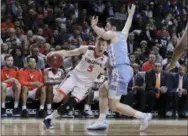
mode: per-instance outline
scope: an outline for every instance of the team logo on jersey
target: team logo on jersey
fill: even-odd
[[[102,64],[94,60],[91,60],[87,58],[85,58],[85,61],[89,63],[97,65],[101,67],[102,67]]]

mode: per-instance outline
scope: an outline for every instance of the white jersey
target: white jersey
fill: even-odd
[[[78,79],[78,80],[86,85],[86,84],[90,86],[95,80],[99,75],[99,74],[104,72],[104,69],[106,65],[108,58],[108,56],[106,52],[104,52],[104,53],[101,57],[95,58],[94,53],[95,48],[93,47],[89,47],[87,51],[82,57],[82,58],[78,64],[73,71],[73,73]]]
[[[48,68],[46,69],[48,72],[47,77],[49,82],[60,82],[62,79],[64,73],[62,69],[59,68],[57,71],[58,72],[54,74],[52,71],[52,68]]]

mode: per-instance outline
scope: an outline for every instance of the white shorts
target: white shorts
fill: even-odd
[[[6,92],[6,96],[10,97],[14,97],[14,95],[13,88],[11,87],[7,87]]]
[[[63,95],[64,95],[64,97],[71,92],[72,97],[73,96],[79,101],[83,100],[88,94],[89,92],[89,88],[90,88],[92,84],[90,85],[79,82],[77,78],[76,78],[74,74],[69,74],[65,79],[59,86],[57,90]]]
[[[120,100],[122,95],[117,95],[116,91],[114,91],[111,89],[109,89],[108,82],[108,80],[104,82],[104,84],[106,88],[108,91],[108,98],[113,99]]]
[[[36,88],[32,90],[28,90],[28,98],[30,98],[34,100],[36,99],[36,93],[38,89],[39,88]]]
[[[57,92],[57,88],[60,86],[58,85],[53,85],[53,94],[54,96]]]

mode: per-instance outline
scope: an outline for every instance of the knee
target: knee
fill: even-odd
[[[118,106],[118,102],[117,102],[113,100],[109,100],[109,106],[110,110],[115,111],[119,110],[118,109],[117,104]]]
[[[104,85],[102,85],[99,90],[99,97],[104,98],[108,97],[108,93],[107,90]]]
[[[41,90],[41,95],[45,95],[46,93],[45,89],[46,91],[45,87],[42,87]]]
[[[65,97],[61,94],[55,94],[53,98],[53,102],[56,103],[60,103],[63,99]]]
[[[28,92],[28,87],[27,86],[23,86],[22,91],[23,94],[27,94]]]
[[[7,85],[6,83],[2,83],[1,85],[3,85],[1,87],[3,91],[6,91]]]

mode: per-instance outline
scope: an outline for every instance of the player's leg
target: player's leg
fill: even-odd
[[[66,94],[69,94],[74,88],[76,81],[73,76],[74,75],[69,75],[65,78],[67,79],[61,83],[57,89],[57,90],[54,95],[53,102],[58,103],[60,103],[63,99],[64,98],[68,95]],[[54,127],[51,124],[51,120],[54,119],[59,116],[59,114],[63,113],[59,111],[60,107],[61,107],[65,104],[63,104],[56,110],[54,110],[51,114],[46,117],[45,118],[43,122],[43,123],[47,129],[52,128]]]
[[[87,129],[90,130],[103,130],[107,128],[107,123],[105,119],[106,119],[107,109],[108,111],[108,81],[106,81],[99,89],[99,110],[100,112],[98,120],[93,124],[88,126]]]
[[[45,87],[46,91],[46,97],[47,99],[46,98],[47,108],[47,113],[48,115],[51,114],[52,108],[53,92],[53,86],[50,85]]]
[[[28,95],[28,91],[29,91],[27,86],[23,86],[22,89],[22,117],[27,117],[28,115],[27,107],[26,106]]]
[[[93,116],[93,113],[91,109],[91,105],[93,101],[94,94],[94,90],[93,92],[91,88],[89,92],[89,93],[85,100],[86,100],[86,102],[84,106],[84,114],[88,116]]]
[[[15,99],[14,104],[14,108],[13,112],[15,115],[18,111],[18,107],[20,98],[21,90],[21,85],[18,81],[18,83],[15,83],[13,87],[14,95]]]
[[[1,111],[1,115],[5,115],[6,114],[5,103],[6,96],[7,84],[5,83],[1,83],[1,109],[2,107]]]
[[[40,106],[39,113],[39,117],[44,117],[44,107],[46,99],[46,94],[45,87],[42,87],[36,90],[38,91],[35,93],[39,94],[40,100]],[[36,95],[35,98],[37,97]]]

